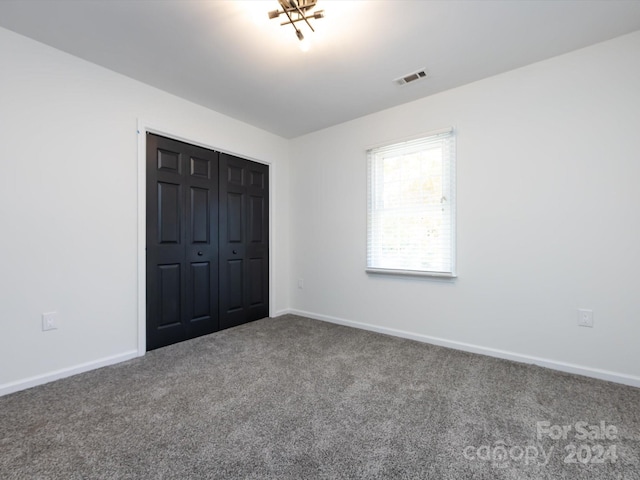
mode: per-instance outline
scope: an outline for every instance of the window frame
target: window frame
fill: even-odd
[[[457,219],[456,210],[456,133],[453,127],[427,132],[419,135],[374,146],[366,149],[367,165],[367,202],[366,265],[365,272],[373,274],[400,275],[406,276],[431,277],[450,279],[457,278],[456,243],[456,223]],[[446,251],[449,255],[449,263],[446,269],[428,270],[384,267],[373,265],[372,243],[375,232],[372,223],[372,211],[374,207],[374,172],[376,160],[381,161],[375,156],[387,152],[400,151],[414,144],[423,144],[424,149],[428,149],[428,143],[443,140],[448,142],[447,147],[448,156],[442,155],[443,179],[449,179],[443,186],[443,199],[448,192],[448,212],[450,235]]]

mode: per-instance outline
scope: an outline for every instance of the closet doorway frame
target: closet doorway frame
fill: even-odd
[[[147,133],[155,134],[223,153],[233,155],[269,166],[269,265],[269,316],[274,317],[276,289],[274,278],[274,218],[276,165],[274,163],[253,157],[241,152],[222,149],[205,141],[193,132],[183,131],[175,127],[150,122],[138,118],[137,127],[137,144],[138,148],[137,157],[137,357],[144,356],[146,352],[146,230],[146,193],[147,171],[146,167]]]

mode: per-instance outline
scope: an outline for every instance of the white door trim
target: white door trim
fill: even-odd
[[[170,126],[155,124],[139,118],[137,124],[138,153],[137,158],[137,208],[137,302],[137,356],[143,356],[146,352],[146,132],[153,133],[198,146],[217,151],[230,154],[260,163],[269,165],[269,315],[274,317],[275,299],[275,287],[273,267],[274,243],[274,216],[276,167],[273,163],[253,158],[242,153],[223,150],[204,141],[196,135],[186,132],[181,132]]]

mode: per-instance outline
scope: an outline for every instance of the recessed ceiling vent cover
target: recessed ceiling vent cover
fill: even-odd
[[[422,69],[415,72],[406,75],[396,79],[393,81],[400,85],[404,85],[427,77],[427,73],[425,69]]]

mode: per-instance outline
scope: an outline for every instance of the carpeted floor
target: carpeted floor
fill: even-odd
[[[437,479],[640,479],[640,389],[574,376],[536,367],[470,354],[294,316],[288,315],[274,319],[266,319],[154,351],[141,358],[65,379],[0,398],[0,479]]]

